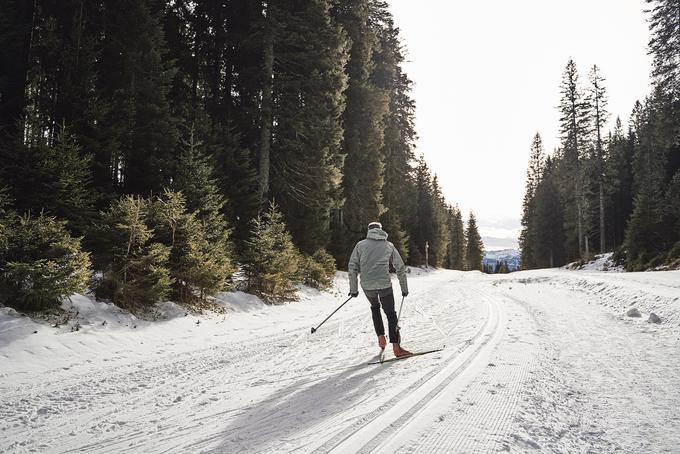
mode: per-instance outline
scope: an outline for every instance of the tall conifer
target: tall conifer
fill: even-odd
[[[466,233],[466,252],[465,256],[466,266],[466,270],[482,270],[482,261],[484,254],[484,246],[478,230],[476,218],[473,212],[471,211],[468,219],[468,223]]]

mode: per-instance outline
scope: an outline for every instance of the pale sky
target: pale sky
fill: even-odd
[[[626,126],[635,101],[650,93],[649,80],[652,59],[646,54],[649,34],[644,0],[489,0],[485,1],[425,0],[388,0],[407,53],[406,71],[415,84],[413,94],[416,104],[416,125],[419,136],[418,148],[440,180],[444,194],[449,202],[458,203],[466,217],[470,209],[475,211],[487,250],[516,246],[529,150],[533,135],[539,131],[549,154],[559,145],[558,105],[561,77],[568,59],[573,58],[578,68],[581,82],[585,84],[591,67],[596,63],[606,80],[612,124],[618,114]]]

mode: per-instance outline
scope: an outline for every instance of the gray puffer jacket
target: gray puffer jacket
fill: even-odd
[[[357,243],[351,255],[348,266],[350,289],[350,293],[358,293],[357,275],[361,275],[361,287],[365,290],[379,290],[391,287],[389,268],[390,262],[396,269],[402,293],[408,293],[406,268],[399,253],[391,242],[387,241],[388,234],[383,230],[375,228],[368,230],[367,238]]]

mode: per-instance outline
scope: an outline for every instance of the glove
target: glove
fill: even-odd
[[[408,295],[408,292],[406,291],[407,292],[402,292],[402,296],[405,297],[409,296]]]
[[[352,296],[350,297],[354,298],[358,297],[359,293],[357,292],[351,292],[347,294],[349,295],[347,296]]]

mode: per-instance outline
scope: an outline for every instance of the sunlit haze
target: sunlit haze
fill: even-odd
[[[541,134],[547,153],[559,145],[558,105],[561,77],[568,58],[573,58],[578,68],[581,82],[586,83],[589,69],[596,63],[605,79],[609,97],[610,127],[618,114],[626,126],[635,101],[648,95],[651,58],[647,55],[648,27],[643,0],[575,0],[560,3],[542,0],[463,2],[444,0],[388,0],[407,54],[405,69],[415,84],[413,95],[417,106],[416,123],[419,136],[418,148],[439,178],[447,201],[459,204],[466,217],[471,208],[479,219],[480,230],[488,250],[517,247],[527,160],[531,140],[537,131]]]

